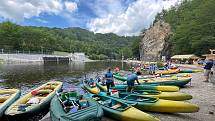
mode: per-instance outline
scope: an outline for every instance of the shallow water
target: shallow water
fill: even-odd
[[[30,63],[10,64],[0,64],[0,88],[18,88],[22,90],[22,91],[27,90],[46,82],[50,80],[59,80],[64,82],[68,82],[76,84],[80,83],[81,79],[85,77],[86,74],[87,78],[89,78],[94,72],[94,74],[104,70],[108,68],[109,67],[117,67],[115,66],[121,67],[122,63],[120,62],[110,62],[99,61],[95,62],[75,62],[68,64],[62,64],[50,63],[46,64],[40,63]],[[123,66],[124,70],[125,69],[129,68],[129,66],[125,64]]]

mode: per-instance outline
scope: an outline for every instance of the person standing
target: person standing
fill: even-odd
[[[110,94],[109,91],[110,87],[113,87],[111,88],[115,87],[114,83],[113,74],[110,67],[109,69],[108,67],[108,69],[105,75],[106,83],[107,89],[107,93]]]
[[[140,84],[138,80],[138,75],[135,73],[132,74],[128,75],[127,78],[127,86],[126,91],[128,92],[132,92],[134,88],[134,87],[135,79],[138,84],[139,86]]]
[[[209,82],[209,76],[211,72],[211,70],[214,64],[213,65],[213,60],[211,59],[209,59],[208,62],[207,61],[204,67],[204,74],[205,78],[204,82]]]
[[[155,64],[150,64],[149,71],[150,74],[154,75],[155,73],[156,68],[157,68]]]

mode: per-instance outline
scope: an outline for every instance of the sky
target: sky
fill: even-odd
[[[128,36],[139,35],[141,31],[145,28],[147,29],[152,23],[157,13],[162,11],[162,9],[169,9],[170,7],[180,3],[181,0],[0,0],[0,22],[7,21],[11,21],[18,24],[28,26],[37,26],[56,27],[61,28],[74,27],[78,27],[86,29],[92,31],[96,33],[114,33],[118,35],[124,36]]]

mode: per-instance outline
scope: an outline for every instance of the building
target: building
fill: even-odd
[[[85,61],[86,60],[86,56],[85,53],[77,52],[73,53],[72,55],[72,53],[70,54],[72,59],[72,60],[77,61]]]
[[[177,63],[185,63],[194,64],[192,63],[196,61],[200,58],[199,57],[193,54],[190,54],[186,55],[175,55],[171,57],[171,60]]]
[[[215,49],[209,49],[210,53],[211,54],[207,54],[201,55],[206,59],[215,59]]]

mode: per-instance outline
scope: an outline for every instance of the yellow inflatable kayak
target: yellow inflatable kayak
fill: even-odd
[[[16,100],[19,98],[21,93],[20,94],[20,90],[16,89],[1,89],[0,92],[0,118],[4,113],[4,112],[7,108],[8,107]]]
[[[14,103],[5,111],[5,115],[13,116],[16,115],[29,115],[34,114],[39,112],[48,106],[51,100],[55,94],[55,91],[61,90],[60,89],[62,85],[62,82],[56,81],[52,81],[44,84],[30,92],[23,96]]]

